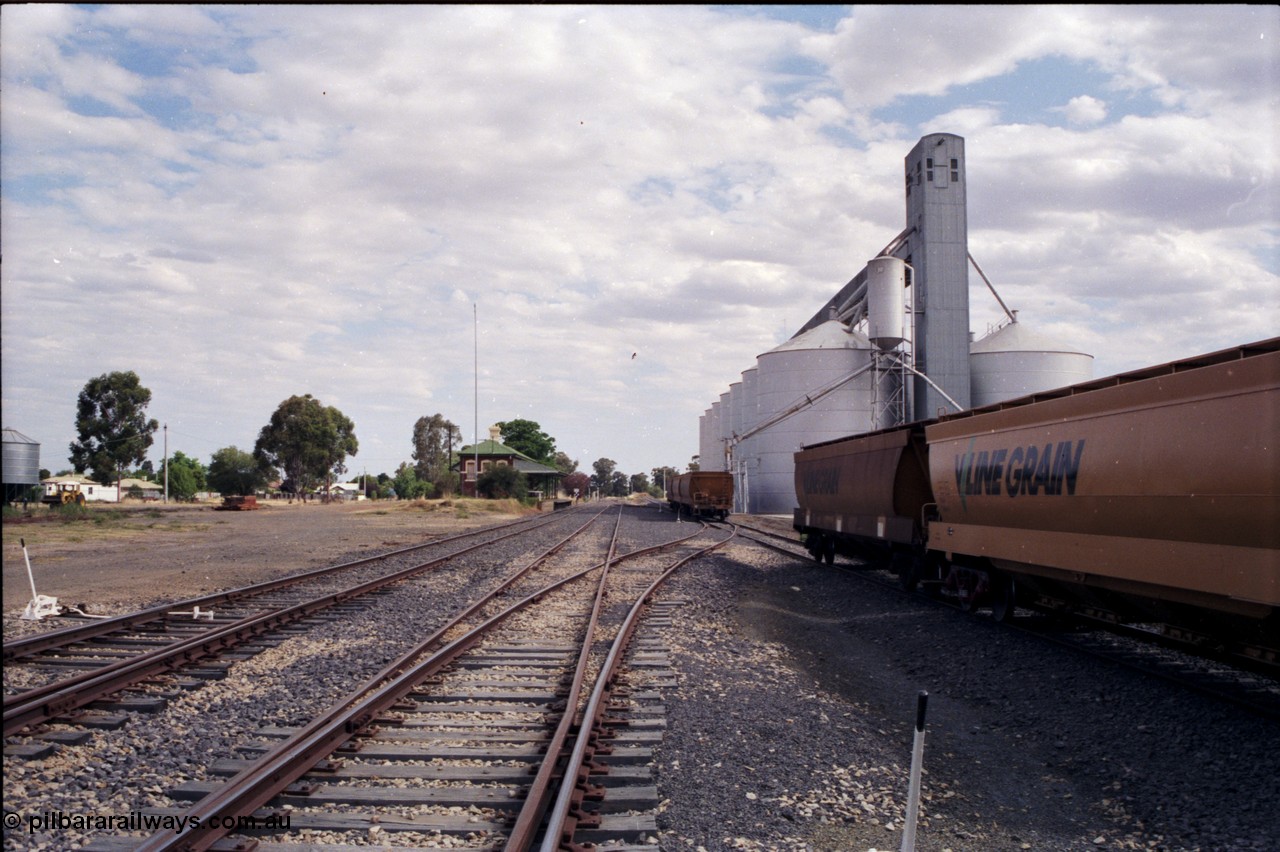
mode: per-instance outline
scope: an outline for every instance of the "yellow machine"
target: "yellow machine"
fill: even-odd
[[[42,502],[54,506],[74,504],[82,506],[86,504],[86,498],[79,483],[73,482],[65,482],[47,485]]]

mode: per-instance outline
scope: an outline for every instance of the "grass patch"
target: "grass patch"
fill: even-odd
[[[178,518],[166,512],[150,509],[144,511],[112,505],[84,505],[69,504],[62,506],[31,506],[25,512],[17,507],[4,507],[3,543],[16,545],[21,537],[31,538],[36,535],[45,544],[62,542],[77,543],[88,541],[145,537],[149,534],[194,531],[209,527],[208,523],[193,522],[190,518]]]

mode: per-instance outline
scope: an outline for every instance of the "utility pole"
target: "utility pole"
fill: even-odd
[[[167,429],[167,422],[164,425],[164,501],[167,505],[169,496],[168,469]]]

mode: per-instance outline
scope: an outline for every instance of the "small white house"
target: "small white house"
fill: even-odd
[[[145,501],[153,501],[162,499],[164,495],[164,485],[135,478],[126,478],[121,481],[120,486],[125,499],[136,496]]]
[[[359,484],[353,483],[335,483],[329,489],[328,494],[330,499],[339,500],[356,500],[365,499],[364,493]],[[324,493],[323,489],[320,489],[320,494]]]

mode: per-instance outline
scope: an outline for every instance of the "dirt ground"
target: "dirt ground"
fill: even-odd
[[[6,624],[32,599],[22,546],[24,539],[37,591],[70,605],[88,604],[91,611],[114,613],[165,600],[177,600],[328,565],[376,551],[383,551],[514,518],[519,510],[511,501],[416,501],[410,502],[296,503],[270,502],[257,511],[217,511],[210,505],[173,504],[91,505],[82,518],[52,521],[49,509],[34,506],[25,517],[6,517],[3,527],[3,608]]]

